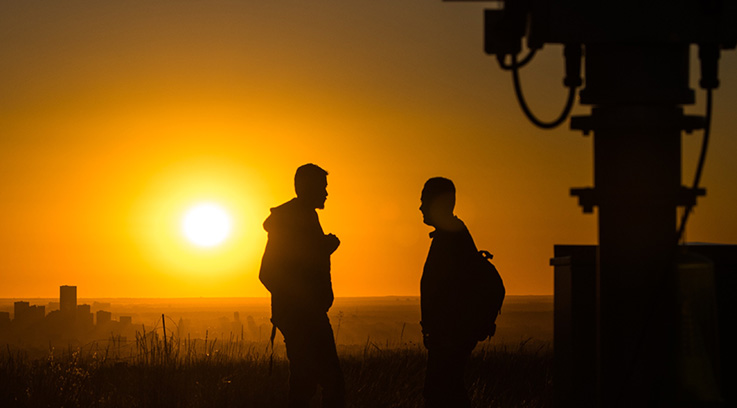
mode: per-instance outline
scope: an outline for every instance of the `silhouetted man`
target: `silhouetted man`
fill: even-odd
[[[421,279],[421,321],[424,344],[428,351],[428,360],[424,392],[426,408],[444,407],[464,408],[471,406],[463,381],[465,365],[478,339],[464,320],[468,313],[468,283],[463,277],[472,265],[477,249],[469,232],[464,223],[454,215],[455,187],[451,180],[437,177],[427,180],[422,191],[420,208],[424,223],[436,229],[430,234],[432,241]]]
[[[306,164],[297,169],[294,182],[297,197],[271,210],[271,214],[264,223],[264,228],[268,233],[268,239],[260,270],[260,280],[272,294],[272,322],[283,334],[290,366],[289,393],[289,407],[307,407],[319,384],[322,388],[323,407],[344,407],[344,382],[338,359],[332,330],[327,314],[334,300],[330,272],[330,256],[338,247],[340,242],[334,234],[324,234],[315,209],[323,209],[327,194],[327,172],[314,164]]]

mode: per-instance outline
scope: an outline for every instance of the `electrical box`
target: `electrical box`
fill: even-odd
[[[597,245],[556,245],[554,249],[555,256],[550,262],[554,269],[554,386],[554,407],[595,407],[597,345],[596,279]]]
[[[554,250],[555,257],[549,261],[554,268],[554,381],[555,387],[554,404],[555,408],[590,407],[596,406],[597,349],[597,286],[596,279],[597,245],[555,245]],[[701,269],[694,269],[695,262],[679,263],[674,272],[680,282],[679,297],[687,297],[691,309],[696,310],[696,305],[709,303],[699,300],[691,293],[699,287],[695,282],[707,282],[710,278],[716,298],[716,318],[717,342],[703,349],[710,352],[718,346],[718,366],[710,365],[720,387],[721,397],[727,406],[735,406],[737,402],[737,389],[728,385],[737,383],[737,373],[732,369],[737,363],[737,353],[731,345],[737,343],[737,335],[732,327],[737,318],[737,245],[702,244],[687,244],[688,252],[708,259],[712,264],[701,279],[697,276]],[[698,324],[699,330],[704,330],[704,319],[692,313],[683,314],[684,308],[679,307],[681,326],[676,332],[678,349],[673,358],[677,362],[690,362],[682,357],[683,341],[698,337],[689,332],[684,335],[683,330],[690,324]],[[714,359],[701,357],[694,361],[704,363]],[[714,329],[706,327],[707,333]],[[708,340],[708,336],[699,337]]]
[[[734,48],[737,38],[737,1],[733,0],[644,0],[629,2],[617,1],[563,0],[507,0],[507,3],[517,1],[530,2],[531,20],[530,37],[536,36],[533,42],[548,43],[632,43],[719,43],[725,48]]]

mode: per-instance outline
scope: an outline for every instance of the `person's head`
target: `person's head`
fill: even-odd
[[[314,164],[310,163],[301,166],[296,170],[294,181],[295,189],[298,199],[311,208],[324,208],[324,204],[328,195],[327,190],[327,178],[328,172]]]
[[[428,225],[435,226],[440,222],[454,217],[453,212],[455,204],[455,187],[452,181],[446,178],[440,177],[435,177],[428,180],[424,186],[421,195],[421,203],[420,210],[423,215],[423,222]]]

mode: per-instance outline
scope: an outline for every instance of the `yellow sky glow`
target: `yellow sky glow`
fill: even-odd
[[[528,124],[515,102],[510,77],[482,52],[482,5],[384,0],[365,2],[275,0],[264,2],[133,1],[3,2],[0,7],[0,169],[3,184],[0,205],[0,297],[56,297],[59,285],[77,285],[79,297],[138,297],[267,296],[256,276],[267,236],[261,225],[273,207],[293,198],[293,173],[298,166],[312,161],[329,171],[329,197],[320,215],[325,233],[335,233],[342,241],[332,260],[336,296],[418,295],[421,270],[430,242],[418,208],[422,183],[434,175],[452,178],[458,189],[457,214],[466,222],[479,248],[491,250],[510,294],[552,295],[552,272],[549,263],[554,244],[595,244],[596,217],[583,214],[568,189],[592,185],[592,140],[564,127],[545,132]],[[737,98],[737,56],[726,51],[721,58],[721,89],[716,92],[712,144],[702,182],[709,195],[700,201],[687,232],[688,240],[737,243],[737,221],[730,218],[737,195],[735,150],[737,117],[729,112]],[[532,107],[542,118],[557,115],[565,99],[561,47],[546,47],[521,74]],[[201,202],[220,203],[232,217],[231,235],[219,246],[200,248],[182,237],[182,215]],[[684,136],[684,183],[690,182],[701,134]],[[702,114],[701,93],[697,93],[697,105],[686,108],[689,113]],[[573,114],[587,114],[588,107],[578,107]]]

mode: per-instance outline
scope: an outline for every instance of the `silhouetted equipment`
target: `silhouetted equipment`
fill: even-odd
[[[571,128],[594,134],[594,188],[571,189],[586,213],[598,208],[599,232],[595,279],[576,277],[581,265],[570,266],[570,284],[563,290],[556,281],[556,308],[567,307],[571,316],[589,316],[580,302],[594,309],[595,329],[574,335],[556,332],[556,359],[579,350],[591,357],[576,371],[556,370],[557,393],[576,393],[576,383],[594,390],[594,394],[582,393],[578,402],[572,394],[557,396],[559,406],[593,407],[652,406],[711,406],[736,403],[728,382],[722,381],[717,393],[709,393],[706,381],[697,385],[686,377],[673,376],[675,363],[705,372],[716,367],[706,368],[712,357],[685,355],[689,318],[676,314],[682,300],[697,295],[679,290],[687,280],[708,286],[709,264],[681,253],[677,246],[697,197],[706,194],[699,185],[709,139],[712,90],[718,87],[718,62],[720,50],[734,48],[737,43],[737,0],[642,1],[634,3],[580,0],[508,0],[485,12],[485,52],[495,55],[502,69],[511,70],[517,97],[525,114],[535,125],[549,129],[563,123],[570,113],[576,90],[581,84],[580,65],[583,59],[585,86],[579,93],[581,104],[593,106],[591,114],[571,118]],[[564,44],[568,99],[560,116],[551,122],[540,121],[528,108],[522,94],[519,72],[545,44]],[[704,129],[704,139],[693,186],[681,186],[681,132]],[[694,104],[694,92],[689,86],[689,52],[692,44],[698,44],[701,75],[700,86],[706,90],[706,117],[684,115],[682,105]],[[678,206],[686,207],[679,228],[676,224]],[[568,293],[573,302],[561,305],[558,298]],[[708,307],[688,312],[703,316]],[[528,47],[527,55],[520,58],[524,42]],[[700,387],[700,392],[687,392],[688,387]],[[679,346],[682,355],[672,353]]]
[[[670,334],[675,341],[659,345],[667,350],[671,357],[664,382],[681,385],[672,389],[673,393],[670,397],[683,403],[699,400],[719,400],[714,389],[715,384],[737,384],[737,373],[733,369],[737,364],[737,351],[731,345],[737,343],[737,333],[730,327],[737,319],[737,306],[734,294],[737,290],[737,245],[690,244],[680,249],[687,252],[680,256],[674,270],[673,286],[667,289],[676,294],[669,299],[674,303],[665,309],[672,324]],[[595,406],[596,378],[591,375],[596,365],[597,308],[596,293],[596,267],[597,245],[556,245],[553,257],[555,294],[554,340],[555,360],[555,407],[574,407]],[[721,388],[721,396],[725,403],[735,401],[737,390],[728,386]],[[663,317],[664,310],[643,310],[650,320]],[[680,406],[673,400],[669,406]]]
[[[554,407],[596,407],[596,376],[591,374],[596,372],[597,349],[596,312],[596,246],[571,246],[556,245],[551,263],[554,267],[554,392]]]

